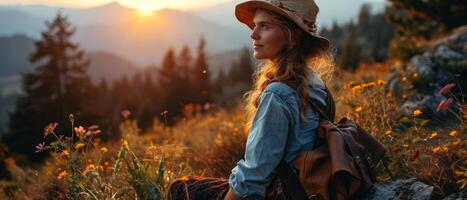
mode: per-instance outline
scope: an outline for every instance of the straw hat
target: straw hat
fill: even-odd
[[[312,0],[250,0],[236,5],[235,12],[236,18],[241,22],[247,25],[251,29],[253,29],[253,20],[255,13],[256,9],[260,8],[272,11],[281,15],[291,20],[306,32],[310,34],[314,38],[318,40],[318,45],[321,49],[325,51],[329,48],[330,44],[329,40],[323,37],[318,35],[316,25],[316,17],[319,11],[319,8],[316,3]]]

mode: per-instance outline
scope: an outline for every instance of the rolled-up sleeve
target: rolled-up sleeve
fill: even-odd
[[[267,187],[270,181],[270,175],[282,158],[286,143],[289,130],[289,126],[292,119],[290,110],[285,99],[275,92],[266,90],[261,96],[258,108],[253,120],[251,129],[247,141],[244,159],[240,160],[232,170],[229,179],[230,186],[239,197],[264,197],[266,192]]]

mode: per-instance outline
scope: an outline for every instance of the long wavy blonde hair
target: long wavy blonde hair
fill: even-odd
[[[274,81],[289,82],[296,86],[300,101],[300,118],[306,122],[305,112],[307,107],[307,102],[308,90],[308,84],[312,80],[310,75],[312,68],[327,83],[332,77],[335,67],[333,56],[329,51],[325,52],[317,48],[316,39],[305,32],[294,23],[286,18],[271,11],[265,10],[272,16],[274,21],[282,27],[288,41],[287,46],[280,51],[276,59],[272,61],[266,60],[259,64],[253,75],[253,89],[247,92],[243,97],[246,104],[244,107],[246,112],[247,118],[246,126],[247,130],[251,129],[253,118],[258,108],[260,97],[267,85]]]

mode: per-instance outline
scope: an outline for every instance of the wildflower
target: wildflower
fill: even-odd
[[[440,152],[441,148],[441,147],[438,146],[432,149],[433,153],[437,153]]]
[[[418,78],[418,73],[413,73],[412,76],[414,79]]]
[[[58,123],[54,122],[56,123],[51,123],[45,127],[43,131],[44,135],[44,138],[48,135],[53,133],[55,129],[58,125]]]
[[[410,146],[407,144],[403,144],[404,149],[405,148],[408,148]]]
[[[447,93],[453,88],[455,87],[455,84],[453,83],[451,83],[446,85],[439,91],[438,95],[441,96]]]
[[[107,161],[105,161],[104,164],[104,166],[109,166],[111,164]]]
[[[122,112],[121,110],[121,114],[124,118],[128,118],[128,116],[132,113],[128,110],[123,110]]]
[[[100,148],[100,151],[103,153],[105,153],[109,150],[105,147],[101,147],[103,148]]]
[[[441,152],[443,153],[447,153],[449,151],[447,146],[445,146],[441,148]]]
[[[452,142],[452,146],[456,147],[460,146],[460,142],[461,144],[460,140],[457,140]]]
[[[363,88],[362,87],[361,85],[358,85],[351,88],[351,89],[353,93],[361,93]]]
[[[365,89],[369,89],[375,87],[376,85],[376,83],[374,82],[368,82],[370,83],[363,84],[363,88]]]
[[[90,171],[94,171],[96,168],[94,164],[88,164],[83,172],[82,171],[83,176],[86,176]]]
[[[58,156],[62,157],[66,157],[70,155],[68,151],[66,150],[64,150],[58,154],[60,155]]]
[[[385,136],[386,135],[390,136],[392,132],[393,131],[389,130],[385,132]]]
[[[152,143],[147,149],[148,152],[155,152],[156,148],[156,145],[155,147]]]
[[[455,130],[453,130],[448,134],[453,137],[456,137],[460,134]]]
[[[416,117],[422,114],[423,112],[421,110],[417,109],[413,111],[413,117]]]
[[[127,140],[122,140],[122,145],[125,149],[129,150],[129,145]]]
[[[377,85],[382,86],[386,84],[387,83],[383,80],[377,80]]]
[[[77,143],[74,147],[75,149],[79,149],[83,147],[84,146],[86,145],[82,143]]]
[[[78,126],[80,127],[76,127],[74,128],[75,134],[76,134],[78,138],[82,139],[84,135],[84,134],[86,131],[83,126]]]
[[[35,152],[37,153],[41,151],[45,150],[45,143],[44,142],[37,145],[36,146],[36,151]]]
[[[442,101],[440,103],[437,107],[436,110],[436,112],[439,112],[449,107],[452,102],[453,102],[452,98],[447,98],[449,99],[445,99]]]
[[[407,77],[404,76],[404,78],[403,76],[401,80],[403,81],[407,81]]]
[[[69,175],[68,174],[65,169],[64,171],[63,169],[62,173],[61,171],[57,177],[58,180],[65,178],[65,177]]]
[[[183,181],[187,181],[190,179],[188,177],[184,176],[180,178],[179,179],[179,180]]]
[[[359,113],[360,112],[362,111],[362,107],[360,106],[359,106],[355,108],[355,112]]]
[[[437,137],[438,133],[436,132],[432,132],[430,136],[430,139],[434,139],[433,138]]]

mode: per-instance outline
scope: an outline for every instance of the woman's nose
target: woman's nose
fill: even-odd
[[[254,28],[252,32],[250,35],[250,37],[254,40],[258,40],[259,38],[258,32],[257,34]]]

